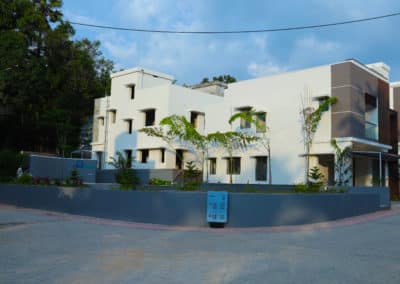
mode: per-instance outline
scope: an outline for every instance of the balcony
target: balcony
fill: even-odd
[[[374,123],[366,121],[365,124],[365,138],[372,140],[378,141],[378,126]]]

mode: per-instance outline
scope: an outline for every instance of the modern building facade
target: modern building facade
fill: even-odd
[[[400,83],[389,83],[389,67],[383,63],[364,65],[355,60],[347,60],[342,62],[229,84],[215,83],[186,87],[175,85],[172,76],[139,68],[119,72],[112,75],[111,96],[97,99],[95,103],[92,147],[100,168],[111,168],[106,162],[118,151],[124,152],[132,161],[132,167],[142,169],[181,169],[189,159],[199,163],[197,155],[190,149],[179,147],[172,149],[162,141],[138,132],[140,128],[156,126],[162,118],[174,114],[183,115],[194,124],[200,133],[210,133],[218,131],[242,131],[259,136],[262,142],[252,145],[246,150],[239,150],[233,152],[233,168],[228,167],[228,153],[216,147],[209,150],[207,163],[208,181],[226,183],[232,170],[234,183],[261,183],[290,184],[304,181],[305,152],[302,140],[301,112],[305,108],[316,109],[323,100],[332,96],[337,98],[337,102],[323,112],[314,140],[310,155],[311,166],[318,166],[323,173],[327,184],[333,184],[337,177],[335,169],[335,152],[330,143],[334,138],[341,148],[350,147],[352,151],[352,162],[347,166],[348,185],[388,185],[394,193],[398,193],[398,119],[397,112],[400,108]],[[228,121],[233,113],[251,108],[260,112],[258,119],[266,124],[269,130],[265,133],[255,126],[239,120],[230,125]],[[268,179],[270,170],[272,181]]]

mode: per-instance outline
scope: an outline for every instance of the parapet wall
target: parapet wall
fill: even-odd
[[[206,219],[206,192],[181,192],[177,191],[159,192],[128,191],[112,190],[100,190],[88,188],[73,188],[8,185],[0,185],[0,203],[15,205],[21,207],[40,209],[94,217],[146,223],[182,226],[207,226]],[[228,208],[228,220],[227,227],[248,227],[296,225],[328,221],[374,212],[383,209],[380,205],[380,197],[378,193],[355,194],[349,193],[293,194],[281,194],[229,193]]]

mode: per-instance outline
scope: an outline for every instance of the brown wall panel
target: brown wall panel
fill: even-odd
[[[365,134],[365,122],[364,117],[354,113],[350,112],[342,112],[338,113],[332,113],[332,137],[351,137],[364,138]]]
[[[378,103],[378,108],[379,130],[379,142],[381,143],[391,145],[390,134],[391,129],[390,126],[390,119],[389,96],[389,85],[386,81],[378,80],[378,92],[379,96]]]
[[[395,87],[397,88],[393,88],[393,109],[399,113],[400,113],[400,87]],[[400,115],[398,115],[397,118],[397,125],[400,125]],[[398,139],[400,139],[400,131],[397,130]]]

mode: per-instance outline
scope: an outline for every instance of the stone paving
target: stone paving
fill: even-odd
[[[400,283],[400,203],[394,203],[391,210],[336,221],[309,225],[248,229],[216,229],[185,227],[172,227],[107,220],[0,205],[0,283]]]

